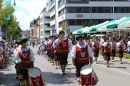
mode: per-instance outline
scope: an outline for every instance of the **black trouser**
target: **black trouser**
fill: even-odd
[[[80,77],[80,73],[81,69],[84,65],[88,65],[89,63],[90,62],[86,63],[76,63],[78,62],[75,63],[76,69],[76,76],[79,77]]]
[[[61,54],[60,52],[59,57],[60,65],[66,65],[67,64],[68,54]]]
[[[22,77],[26,80],[30,79],[29,78],[28,71],[28,69],[20,69],[20,74],[24,76]]]

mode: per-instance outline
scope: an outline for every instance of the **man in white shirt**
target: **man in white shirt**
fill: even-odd
[[[73,45],[70,55],[72,57],[73,65],[77,66],[76,67],[76,71],[77,81],[79,81],[80,73],[81,69],[84,65],[88,65],[89,63],[92,64],[93,62],[93,58],[92,60],[93,54],[92,50],[88,44],[84,42],[84,37],[83,36],[79,36],[75,39],[79,42],[74,46]]]
[[[34,60],[35,62],[34,54],[30,48],[26,46],[27,39],[21,39],[20,41],[21,47],[16,49],[16,51],[14,55],[15,61],[18,66],[20,70],[21,75],[23,75],[24,79],[25,81],[26,79],[27,84],[29,84],[28,77],[29,79],[28,74],[28,70],[24,68],[27,68],[34,67]]]
[[[59,54],[59,58],[62,71],[62,74],[65,75],[65,69],[68,62],[67,60],[68,58],[68,54],[72,46],[73,45],[71,40],[70,39],[65,37],[65,32],[64,31],[60,31],[59,34],[59,38],[56,39],[53,44],[53,48],[56,48],[54,47],[59,46],[60,47],[59,52],[60,50]]]
[[[125,48],[125,44],[123,43],[123,39],[120,38],[118,43],[116,45],[118,52],[120,60],[120,64],[122,64],[123,53],[124,53]]]

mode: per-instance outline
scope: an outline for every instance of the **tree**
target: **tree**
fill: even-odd
[[[94,25],[94,23],[92,22],[88,22],[86,21],[83,25],[83,27],[89,26],[87,27]]]

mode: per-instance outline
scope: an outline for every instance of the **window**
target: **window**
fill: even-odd
[[[46,28],[50,28],[50,24],[45,24],[44,27]]]
[[[118,7],[114,7],[114,11],[115,13],[119,13],[119,11]]]
[[[75,0],[75,3],[82,3],[82,0]]]
[[[103,7],[99,7],[98,9],[98,13],[103,13]]]
[[[67,3],[74,3],[75,0],[67,0]]]
[[[76,21],[76,25],[82,25],[82,20],[81,19],[77,19]]]
[[[82,13],[82,8],[80,7],[76,7],[76,13]]]
[[[126,8],[124,7],[119,7],[119,13],[126,13]]]
[[[50,30],[46,30],[45,33],[45,35],[50,35]]]
[[[68,20],[68,24],[71,25],[75,25],[75,20]]]
[[[68,7],[67,10],[68,8],[68,13],[75,13],[75,8],[73,7]]]
[[[111,13],[112,12],[112,8],[110,7],[104,7],[104,13]]]
[[[40,26],[40,29],[42,29],[42,23]]]
[[[90,13],[90,8],[88,7],[83,7],[83,13]]]
[[[126,7],[126,13],[130,13],[130,7]]]
[[[89,3],[89,0],[83,0],[83,3]]]
[[[40,22],[42,22],[42,16],[40,19]]]
[[[43,36],[43,32],[41,31],[40,35],[41,33],[41,36]]]
[[[89,22],[89,20],[87,19],[83,19],[83,25],[85,22]]]
[[[97,13],[97,8],[95,7],[91,7],[92,9],[92,13]]]
[[[50,17],[44,17],[45,22],[46,21],[50,21]]]

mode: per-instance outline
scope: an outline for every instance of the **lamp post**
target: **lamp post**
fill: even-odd
[[[91,23],[92,21],[92,5],[91,7]]]
[[[115,19],[114,16],[114,0],[113,0],[112,4],[113,2],[113,21]]]
[[[16,4],[15,0],[14,0],[14,4],[12,5],[16,6]]]

